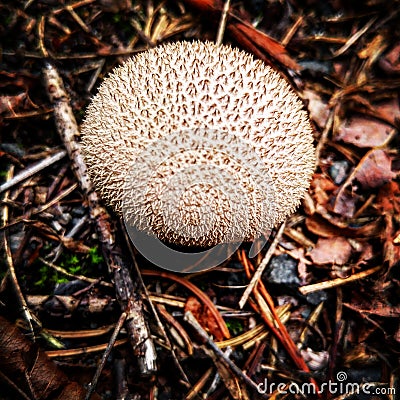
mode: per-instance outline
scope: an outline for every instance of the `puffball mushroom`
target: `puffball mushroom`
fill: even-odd
[[[292,88],[280,74],[245,52],[225,45],[220,46],[210,42],[188,42],[183,41],[163,45],[140,53],[119,66],[105,79],[88,107],[82,127],[82,149],[94,187],[117,214],[123,215],[139,230],[154,235],[161,240],[176,245],[203,247],[229,242],[253,240],[281,222],[297,208],[308,189],[315,162],[312,128],[303,104]]]

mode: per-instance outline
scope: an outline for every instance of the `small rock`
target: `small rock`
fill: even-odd
[[[329,170],[329,173],[333,180],[336,185],[338,185],[342,184],[345,180],[348,174],[349,167],[349,163],[345,160],[341,161],[337,161],[332,164]]]
[[[306,299],[308,303],[313,305],[317,305],[322,302],[327,300],[328,298],[327,292],[322,290],[320,291],[314,292],[307,294]]]
[[[16,144],[14,143],[1,143],[0,146],[0,150],[4,150],[3,151],[12,155],[18,158],[22,158],[26,153],[23,149]]]
[[[300,280],[297,275],[297,261],[293,258],[286,254],[282,254],[273,258],[270,263],[269,270],[268,268],[266,279],[271,283],[295,286],[299,286]]]

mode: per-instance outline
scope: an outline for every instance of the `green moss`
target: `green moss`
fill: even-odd
[[[233,320],[228,320],[227,319],[226,324],[230,332],[235,336],[236,336],[243,332],[244,328],[242,323],[241,321],[236,319],[231,319]]]
[[[90,264],[94,266],[95,266],[103,262],[104,260],[101,254],[99,254],[99,251],[98,246],[93,246],[95,247],[90,248],[88,255],[90,260]]]
[[[68,279],[60,273],[52,268],[47,266],[48,265],[42,265],[39,269],[38,271],[39,275],[39,279],[34,282],[34,285],[39,288],[45,288],[48,286],[46,285],[58,284],[66,282],[68,282]]]
[[[98,265],[104,261],[103,257],[99,253],[98,245],[90,248],[88,253],[84,255],[66,252],[62,254],[60,261],[56,264],[72,275],[82,275],[90,277],[99,270]],[[71,278],[56,270],[46,265],[40,265],[38,272],[39,278],[33,283],[37,287],[43,289],[48,285],[52,285],[68,282]]]

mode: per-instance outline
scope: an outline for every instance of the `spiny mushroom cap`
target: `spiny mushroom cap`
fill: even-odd
[[[105,200],[117,213],[122,214],[139,229],[156,235],[159,239],[184,246],[212,246],[219,243],[254,239],[282,221],[296,209],[308,188],[315,162],[312,128],[301,101],[287,82],[274,70],[245,52],[226,46],[218,46],[209,42],[175,42],[142,52],[115,69],[103,82],[88,108],[82,127],[83,152],[93,184]]]

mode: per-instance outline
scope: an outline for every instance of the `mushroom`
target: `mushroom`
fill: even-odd
[[[254,240],[281,222],[298,207],[309,186],[315,163],[312,126],[301,101],[293,89],[279,73],[245,52],[228,46],[219,46],[210,42],[182,42],[167,44],[139,53],[115,69],[103,82],[88,107],[82,127],[82,149],[94,186],[109,206],[137,228],[173,245],[204,247],[230,242]]]

